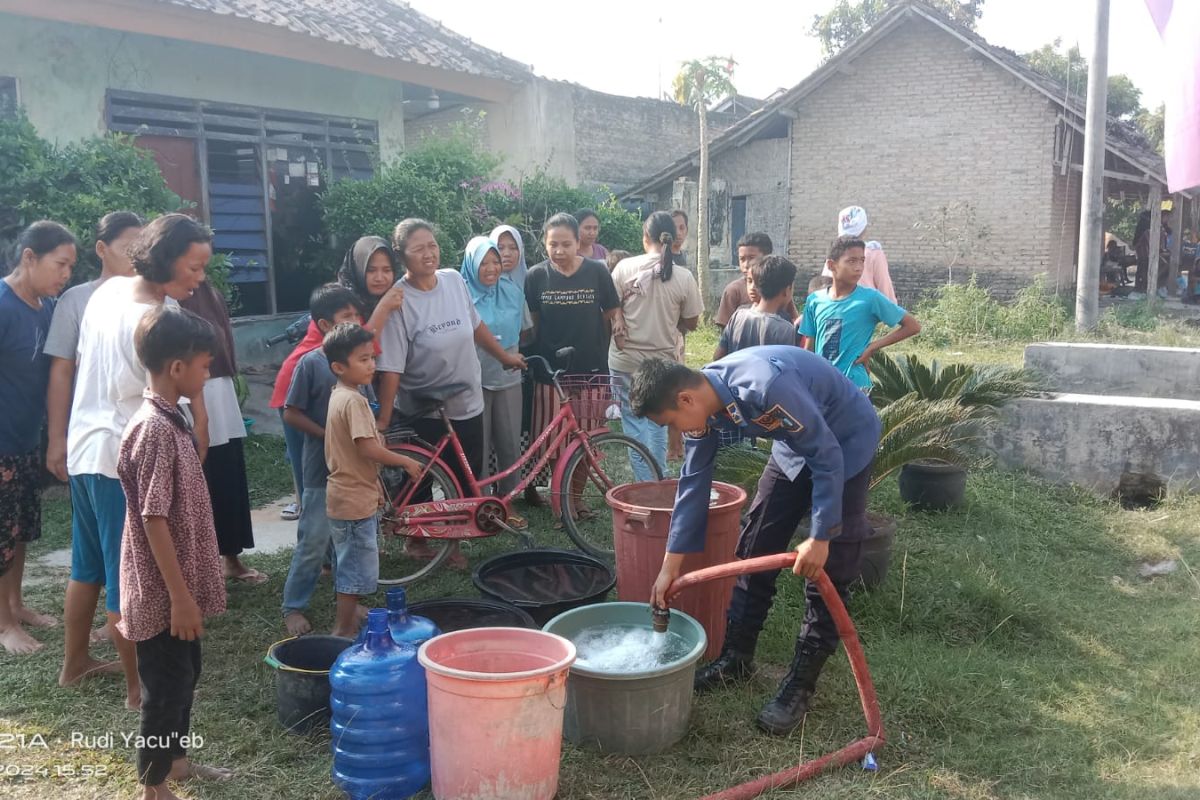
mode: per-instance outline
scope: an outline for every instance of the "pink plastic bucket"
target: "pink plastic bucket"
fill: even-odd
[[[566,638],[534,630],[514,628],[481,628],[446,633],[421,645],[418,657],[427,674],[433,796],[439,800],[551,800],[557,792],[567,676],[576,655],[575,646]]]

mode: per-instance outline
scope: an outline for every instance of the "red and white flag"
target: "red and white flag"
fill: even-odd
[[[1164,150],[1169,190],[1173,192],[1186,190],[1200,185],[1200,0],[1144,0],[1160,34],[1166,51],[1168,91],[1166,102]]]

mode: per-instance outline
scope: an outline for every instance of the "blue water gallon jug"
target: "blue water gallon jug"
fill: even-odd
[[[409,614],[407,606],[406,590],[401,586],[387,590],[386,595],[388,614],[388,625],[394,641],[418,645],[442,633],[433,621],[425,617]]]
[[[334,783],[352,800],[401,800],[419,793],[430,781],[430,766],[427,691],[424,671],[418,662],[416,646],[394,641],[388,628],[388,611],[373,608],[369,613],[364,641],[349,648],[338,657],[330,673],[331,697],[332,775]]]

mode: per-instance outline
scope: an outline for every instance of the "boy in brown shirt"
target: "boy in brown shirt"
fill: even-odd
[[[204,618],[226,611],[225,586],[208,490],[192,428],[179,409],[179,397],[198,395],[207,379],[216,341],[211,325],[188,310],[161,305],[143,315],[133,337],[137,356],[146,367],[149,385],[143,405],[131,419],[121,441],[117,470],[127,502],[120,561],[120,633],[135,644],[142,699],[137,754],[138,778],[146,800],[178,800],[165,782],[196,777],[222,780],[232,777],[230,771],[191,764],[186,752],[191,743],[190,712],[201,667],[200,638],[204,632]]]
[[[376,592],[379,570],[378,543],[378,509],[382,499],[378,477],[380,464],[400,467],[416,480],[422,468],[415,460],[386,449],[381,439],[375,417],[360,388],[371,384],[375,371],[374,334],[356,323],[340,323],[324,337],[323,350],[338,381],[331,392],[325,429],[325,456],[329,471],[325,508],[332,528],[337,568],[335,586],[337,609],[333,635],[352,638],[357,635],[359,598]]]

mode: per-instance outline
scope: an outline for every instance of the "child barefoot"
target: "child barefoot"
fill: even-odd
[[[176,800],[166,781],[198,777],[224,780],[233,776],[229,771],[192,765],[187,757],[191,707],[201,668],[200,638],[204,632],[204,618],[224,612],[226,605],[224,582],[209,496],[195,438],[178,405],[180,397],[193,396],[203,389],[215,345],[215,332],[205,320],[179,308],[160,305],[145,314],[135,331],[135,349],[148,374],[149,391],[122,438],[117,471],[127,500],[126,522],[121,545],[120,618],[117,631],[135,644],[142,697],[137,765],[143,800]]]
[[[332,527],[337,566],[335,584],[337,609],[333,636],[356,637],[361,621],[358,599],[376,592],[379,568],[378,548],[379,466],[383,464],[400,467],[416,480],[420,474],[420,465],[412,459],[388,450],[383,444],[367,398],[361,394],[360,387],[371,385],[375,370],[374,334],[355,323],[340,323],[324,337],[323,349],[338,382],[331,392],[325,424],[325,457],[329,471],[326,496],[326,512]]]

